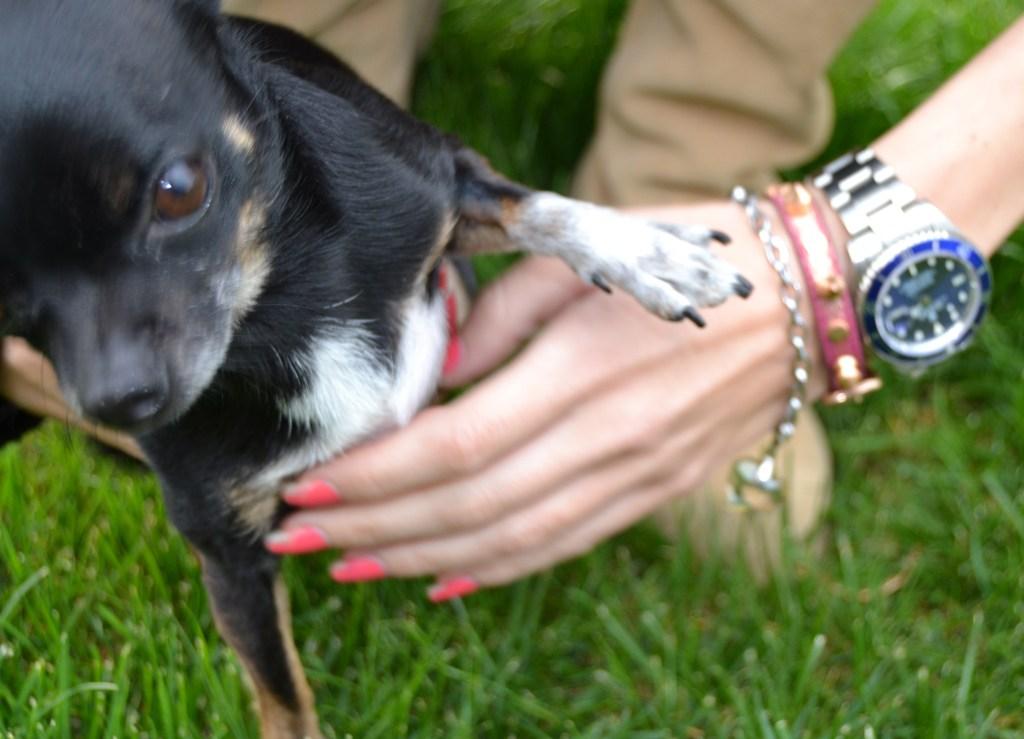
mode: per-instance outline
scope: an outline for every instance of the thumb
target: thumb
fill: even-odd
[[[521,261],[486,288],[477,299],[467,321],[460,330],[461,355],[457,364],[444,375],[441,385],[453,387],[470,382],[498,366],[523,344],[549,319],[582,294],[592,289],[561,261],[553,258],[530,257]]]

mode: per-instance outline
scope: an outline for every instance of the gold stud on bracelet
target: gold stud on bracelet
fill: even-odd
[[[865,377],[857,358],[852,355],[840,355],[834,365],[834,375],[839,388],[825,400],[832,404],[840,404],[848,401],[861,402],[864,396],[881,388],[882,380],[876,377]]]
[[[832,300],[836,299],[842,295],[845,289],[845,285],[841,277],[835,274],[830,274],[817,282],[816,286],[819,296],[825,299]]]
[[[827,328],[827,335],[830,341],[834,343],[840,343],[846,340],[850,334],[850,327],[847,321],[841,318],[837,318],[830,321]]]
[[[835,375],[839,383],[843,388],[848,390],[854,388],[863,379],[863,375],[856,357],[848,354],[839,356],[835,363]]]

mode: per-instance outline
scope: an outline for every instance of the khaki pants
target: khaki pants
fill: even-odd
[[[439,15],[441,0],[224,0],[223,7],[225,12],[252,17],[290,27],[313,39],[348,63],[364,78],[395,101],[406,104],[409,98],[416,60],[430,42]]]
[[[826,142],[832,127],[832,100],[825,74],[827,65],[876,0],[633,0],[602,84],[597,133],[578,172],[575,188],[578,197],[617,206],[657,204],[726,193],[734,183],[756,188],[768,183],[778,168],[800,164],[815,154]],[[224,0],[224,10],[292,26],[349,62],[366,80],[402,105],[408,101],[415,62],[434,32],[442,0]]]
[[[574,188],[577,197],[616,206],[659,204],[726,194],[734,183],[758,189],[774,178],[777,169],[804,163],[824,146],[832,129],[833,109],[826,71],[831,60],[873,5],[875,0],[632,0],[616,49],[603,78],[596,134],[577,173]],[[402,104],[407,103],[414,64],[436,25],[441,0],[226,0],[224,9],[289,25],[311,37],[349,62],[371,83]],[[723,492],[729,470],[723,470],[702,490],[658,517],[671,530],[683,524],[697,547],[742,555],[759,575],[778,564],[781,527],[784,514],[794,537],[807,537],[814,529],[831,493],[831,455],[818,419],[806,411],[781,459],[787,487],[787,510],[741,517],[728,510]],[[762,452],[767,440],[749,453]]]

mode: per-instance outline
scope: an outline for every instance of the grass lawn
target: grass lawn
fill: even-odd
[[[314,683],[328,737],[422,737],[1005,737],[1024,736],[1024,329],[1019,303],[1024,285],[1024,241],[1019,233],[997,256],[994,313],[975,348],[919,383],[896,378],[862,406],[825,412],[838,455],[838,485],[830,516],[832,546],[823,559],[789,546],[787,573],[759,589],[744,569],[695,559],[686,545],[669,543],[641,526],[584,558],[545,575],[444,607],[426,604],[422,581],[339,588],[327,579],[324,559],[289,563],[299,646]],[[157,487],[149,476],[97,454],[80,436],[52,423],[0,454],[0,737],[247,737],[256,731],[236,660],[215,634],[194,560],[164,519]],[[421,115],[464,136],[507,172],[538,186],[563,187],[590,131],[595,87],[626,0],[449,0],[438,40],[423,67],[415,106]],[[897,120],[1024,9],[1022,0],[889,0],[865,25],[834,66],[839,128],[827,155],[869,140]]]

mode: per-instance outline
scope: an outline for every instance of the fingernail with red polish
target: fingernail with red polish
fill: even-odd
[[[282,497],[288,504],[298,507],[316,507],[336,504],[341,501],[341,497],[333,487],[324,481],[315,481],[298,485],[284,492]]]
[[[342,560],[331,567],[330,574],[333,580],[340,583],[355,583],[375,581],[387,577],[387,573],[383,564],[375,558],[365,556]]]
[[[435,603],[439,603],[469,595],[477,591],[480,588],[476,581],[468,577],[459,577],[443,581],[435,585],[428,589],[428,597],[431,602]]]
[[[264,540],[265,547],[273,553],[286,555],[311,553],[323,550],[328,547],[326,536],[321,530],[311,527],[304,527],[291,530],[274,532],[268,535]]]

